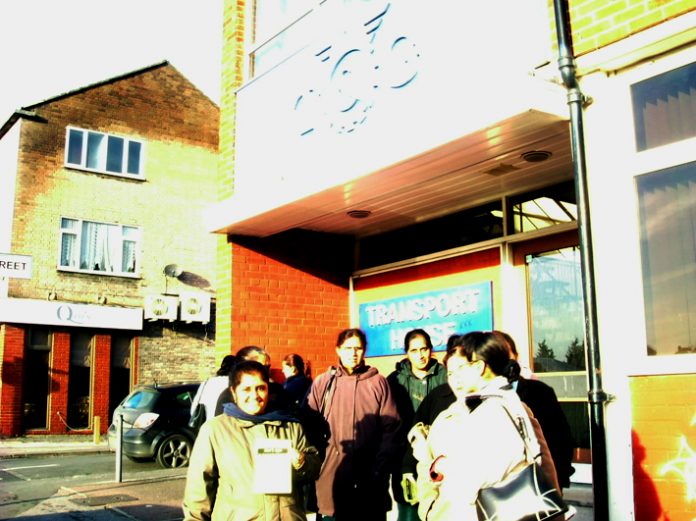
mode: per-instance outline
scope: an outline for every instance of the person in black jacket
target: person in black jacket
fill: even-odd
[[[532,411],[541,427],[555,465],[559,484],[563,488],[570,487],[570,476],[576,471],[571,464],[574,452],[575,444],[569,424],[552,387],[539,380],[519,377],[515,387],[517,393],[520,398]],[[514,340],[508,334],[501,331],[494,331],[507,345],[513,359],[518,360],[518,354]]]

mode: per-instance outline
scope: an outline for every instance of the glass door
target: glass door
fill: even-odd
[[[582,290],[579,247],[571,246],[525,255],[530,315],[530,360],[536,377],[553,387],[569,422],[578,448],[575,459],[579,462],[589,462],[589,450],[590,446],[587,398],[588,387],[585,360],[583,298]]]

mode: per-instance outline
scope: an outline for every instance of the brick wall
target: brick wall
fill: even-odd
[[[574,46],[575,54],[579,56],[613,43],[634,34],[668,20],[696,9],[696,3],[692,0],[569,0],[571,25],[573,33]]]
[[[53,332],[53,342],[51,352],[50,370],[51,382],[49,388],[49,408],[48,431],[53,434],[65,433],[69,430],[66,425],[68,416],[68,394],[70,359],[70,334],[66,332]],[[26,433],[31,434],[33,430]]]
[[[25,337],[24,329],[3,323],[0,327],[0,380],[3,384],[0,388],[0,435],[7,436],[15,436],[21,433],[20,429],[22,410],[22,386],[24,375],[23,357],[24,353]]]
[[[234,304],[232,312],[232,340],[233,352],[248,344],[264,346],[271,355],[273,368],[277,369],[281,358],[294,351],[310,362],[314,375],[324,371],[336,358],[334,347],[338,332],[349,325],[348,289],[237,244],[233,244],[232,271],[232,300]]]
[[[635,514],[636,521],[651,521],[662,519],[692,521],[694,512],[693,483],[693,470],[696,460],[696,376],[692,375],[637,376],[630,379],[633,421],[632,428],[633,467]]]
[[[101,420],[100,427],[100,432],[105,434],[109,424],[109,391],[111,347],[111,335],[97,334],[94,338],[94,351],[92,373],[92,417],[91,426],[93,431],[95,427],[93,418],[98,416]]]
[[[245,1],[225,0],[224,4],[223,27],[222,71],[220,114],[220,133],[219,137],[220,149],[218,169],[218,187],[217,192],[218,200],[228,199],[234,192],[234,179],[236,91],[243,83],[245,57],[244,53]],[[217,367],[221,359],[232,352],[232,263],[231,259],[232,248],[223,234],[217,240],[217,278],[216,349],[215,359]]]

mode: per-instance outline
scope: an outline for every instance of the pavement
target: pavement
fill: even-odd
[[[55,495],[41,502],[15,519],[26,521],[73,521],[77,520],[112,521],[178,521],[183,519],[181,508],[185,482],[185,468],[180,475],[173,476],[169,474],[145,479],[124,479],[121,483],[114,481],[88,484],[79,486],[61,487]],[[29,436],[13,438],[0,438],[0,459],[45,455],[111,452],[106,437],[96,440],[89,436],[67,435],[57,436]],[[580,521],[593,519],[592,510],[592,486],[583,484],[572,484],[569,489],[564,490],[564,498],[579,512],[573,519]],[[389,515],[389,519],[397,517]]]

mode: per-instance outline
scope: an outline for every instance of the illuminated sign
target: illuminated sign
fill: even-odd
[[[366,334],[368,342],[367,356],[379,356],[403,354],[403,342],[405,334],[412,329],[421,328],[430,334],[435,352],[445,350],[447,339],[453,334],[461,334],[477,330],[491,330],[493,326],[492,295],[492,282],[488,282],[458,287],[360,304],[359,309],[359,320],[360,326]]]

